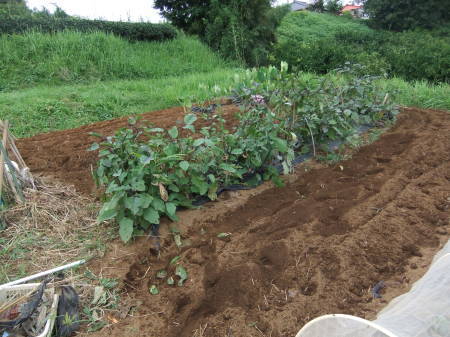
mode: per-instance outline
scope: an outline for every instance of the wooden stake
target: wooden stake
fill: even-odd
[[[0,158],[0,197],[1,199],[3,185],[4,175],[4,155],[3,151],[1,151]],[[2,142],[4,149],[6,144],[8,134],[7,136],[8,121],[3,122],[5,123],[2,122],[3,132]]]
[[[21,173],[16,171],[14,167],[8,157],[6,147],[7,149],[8,131],[8,121],[3,122],[3,138],[1,146],[1,160],[0,164],[2,164],[0,169],[2,174],[2,188],[3,186],[4,169],[5,161],[8,166],[11,174],[5,174],[11,189],[14,194],[15,198],[18,203],[24,202],[24,198],[21,190],[18,190],[20,186],[18,185],[16,186],[17,179],[16,178],[15,173]],[[1,194],[1,189],[0,192]]]
[[[16,146],[13,138],[12,138],[10,133],[9,132],[8,137],[10,148],[14,155],[20,168],[22,169],[26,167],[26,165]]]

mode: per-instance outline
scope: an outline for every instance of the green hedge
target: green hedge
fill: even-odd
[[[116,22],[97,20],[89,20],[74,18],[31,17],[18,17],[16,18],[2,18],[0,21],[0,34],[19,34],[27,31],[34,30],[40,31],[46,33],[53,33],[66,30],[73,30],[81,32],[85,32],[100,31],[114,34],[133,41],[161,41],[174,38],[178,35],[175,28],[168,24],[137,23],[125,22]]]
[[[273,60],[277,63],[284,61],[301,70],[319,73],[325,73],[338,67],[348,61],[365,65],[371,74],[387,74],[393,77],[401,77],[407,80],[427,80],[433,82],[450,82],[450,41],[449,28],[444,27],[436,31],[417,31],[397,33],[371,29],[363,23],[354,19],[310,12],[295,12],[285,17],[277,32],[277,42],[274,49]]]

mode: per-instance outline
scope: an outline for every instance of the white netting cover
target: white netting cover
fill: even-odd
[[[409,292],[396,298],[383,310],[379,313],[376,320],[372,322],[357,317],[346,315],[328,315],[320,317],[306,324],[295,337],[450,337],[450,240],[445,247],[436,255],[431,266],[425,275],[415,283]]]

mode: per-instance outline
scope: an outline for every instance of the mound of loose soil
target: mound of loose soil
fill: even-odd
[[[28,138],[18,139],[17,145],[21,154],[33,173],[52,177],[73,185],[80,192],[90,194],[96,189],[91,173],[92,167],[95,167],[97,159],[97,152],[90,152],[86,151],[94,142],[98,142],[98,138],[88,135],[92,132],[96,132],[106,136],[112,135],[117,130],[127,126],[128,116],[118,119],[95,123],[69,130],[41,134]],[[167,128],[182,124],[185,111],[182,107],[177,107],[138,115],[145,121],[149,121],[157,127]],[[224,101],[221,110],[227,122],[228,127],[234,123],[234,114],[240,109],[236,106]],[[199,120],[195,125],[199,127],[204,126],[205,122]]]
[[[285,188],[276,188],[266,184],[254,190],[230,194],[226,200],[208,204],[202,209],[182,212],[179,226],[188,245],[178,251],[169,232],[163,234],[160,258],[153,256],[148,239],[144,238],[125,248],[119,244],[94,265],[105,275],[121,278],[133,305],[139,305],[128,318],[118,315],[119,322],[99,332],[97,336],[204,337],[294,336],[305,323],[321,314],[344,313],[373,319],[376,311],[394,296],[405,291],[423,272],[442,242],[448,239],[450,198],[450,116],[448,112],[405,109],[394,127],[370,145],[361,148],[349,160],[327,167],[316,164],[306,164],[297,168],[296,173],[288,178]],[[180,263],[188,270],[189,280],[181,287],[171,287],[154,276],[162,268],[174,273],[169,261],[176,255],[181,255]],[[384,281],[387,286],[381,299],[374,299],[370,291],[379,281]],[[159,285],[160,295],[150,295],[148,289],[151,284]],[[218,238],[217,233],[231,233],[227,240]]]

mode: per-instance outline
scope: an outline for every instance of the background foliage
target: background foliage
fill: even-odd
[[[138,23],[124,22],[116,22],[97,20],[88,20],[70,17],[66,18],[62,18],[53,16],[28,16],[26,17],[5,17],[0,19],[0,34],[13,34],[22,33],[33,30],[45,33],[54,33],[66,30],[75,30],[79,32],[90,32],[99,31],[114,34],[132,41],[161,41],[175,38],[177,34],[176,30],[171,26],[167,24]]]
[[[0,2],[0,34],[19,34],[31,31],[39,31],[43,33],[54,33],[66,30],[71,30],[81,32],[94,32],[99,31],[116,35],[132,41],[161,41],[174,38],[178,35],[175,28],[167,24],[162,24],[122,22],[116,22],[100,20],[89,20],[70,16],[57,6],[52,14],[45,7],[41,10],[32,10],[27,7],[25,1],[21,0],[4,0]]]
[[[308,12],[297,12],[286,15],[277,31],[278,40],[275,46],[273,60],[279,61],[284,60],[302,70],[320,73],[325,73],[347,61],[363,64],[367,67],[368,72],[374,74],[381,74],[386,73],[391,76],[399,76],[409,80],[418,80],[425,79],[435,82],[448,82],[450,77],[450,36],[446,27],[436,31],[417,30],[399,33],[372,29],[362,22],[351,18]]]
[[[339,14],[341,11],[343,7],[342,2],[339,0],[329,0],[325,3],[324,7],[325,11],[326,11],[333,14]],[[320,4],[319,5],[320,7]]]
[[[271,44],[275,41],[275,29],[283,17],[289,10],[288,5],[273,9],[270,0],[207,0],[199,1],[187,0],[183,1],[167,0],[155,0],[155,8],[160,10],[162,15],[169,20],[178,28],[183,29],[186,33],[196,34],[215,50],[220,52],[224,57],[233,58],[249,65],[260,65],[269,63],[267,56],[270,51]]]
[[[389,30],[400,31],[414,29],[419,27],[426,28],[435,28],[450,22],[450,2],[439,0],[398,0],[394,1],[388,0],[365,0],[364,9],[370,16],[370,21],[375,27]]]

